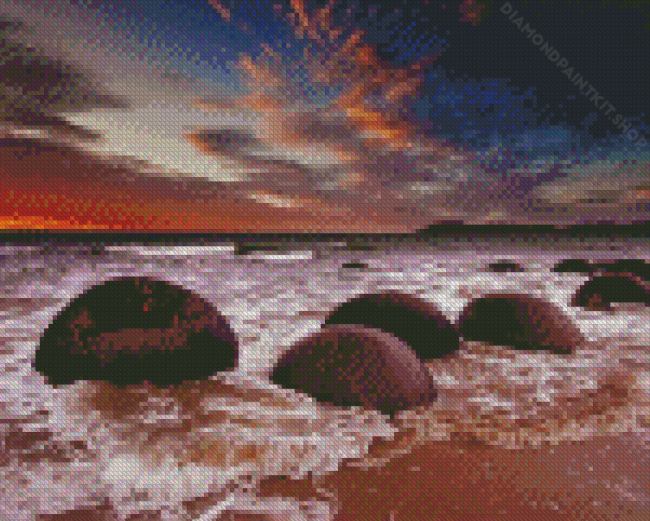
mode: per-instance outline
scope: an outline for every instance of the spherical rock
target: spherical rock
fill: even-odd
[[[458,330],[434,305],[412,295],[391,290],[380,293],[360,295],[342,304],[329,314],[323,326],[346,324],[355,324],[378,329],[391,333],[408,344],[418,357],[423,360],[442,357],[459,349],[460,342]]]
[[[495,345],[502,345],[524,350],[537,350],[544,349],[560,352],[569,352],[584,340],[578,328],[557,306],[542,299],[527,295],[513,294],[490,294],[474,299],[466,305],[459,319],[460,332],[465,341],[483,341]]]
[[[488,264],[488,271],[495,273],[513,273],[524,272],[525,270],[517,263],[505,260],[500,260],[493,263]]]
[[[51,385],[70,384],[77,380],[104,380],[120,386],[148,381],[159,386],[177,385],[184,381],[205,378],[215,373],[236,368],[238,355],[238,341],[227,320],[206,301],[190,291],[167,282],[146,277],[119,277],[92,287],[65,307],[43,333],[34,361],[34,368],[44,376]]]
[[[650,284],[643,278],[626,273],[622,274],[616,273],[604,273],[590,279],[578,289],[571,302],[572,306],[581,307],[593,311],[610,311],[612,303],[640,303],[646,306],[650,305]]]
[[[595,273],[621,274],[627,274],[639,277],[646,281],[650,280],[650,264],[643,259],[616,259],[618,260],[606,261],[600,261],[595,266]]]
[[[358,261],[349,261],[351,262],[347,262],[343,263],[341,267],[345,269],[353,269],[363,270],[368,268],[368,264]]]
[[[593,264],[589,261],[584,259],[565,259],[555,265],[552,271],[559,273],[577,273],[590,274],[593,272],[594,268]]]
[[[417,406],[432,403],[436,397],[431,377],[423,364],[406,344],[390,334],[376,329],[366,328],[356,325],[336,325],[324,329],[299,341],[291,347],[274,367],[271,379],[277,385],[309,394],[317,401],[343,407],[362,406],[376,410],[388,415]]]

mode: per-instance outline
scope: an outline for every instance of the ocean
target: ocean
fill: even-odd
[[[302,504],[288,498],[260,500],[255,494],[257,483],[265,476],[286,475],[296,478],[335,472],[344,460],[359,458],[365,466],[377,465],[380,459],[365,457],[374,438],[390,440],[401,427],[414,428],[420,441],[443,441],[463,433],[502,447],[518,448],[587,437],[601,431],[632,433],[648,442],[649,351],[648,307],[622,308],[607,314],[570,306],[571,297],[588,276],[551,272],[555,263],[567,258],[608,259],[633,258],[650,260],[648,242],[640,239],[613,240],[521,241],[483,238],[467,241],[453,239],[375,244],[365,248],[345,240],[245,246],[238,242],[218,241],[179,245],[106,243],[94,248],[82,243],[0,244],[0,404],[3,451],[0,455],[0,480],[7,485],[0,494],[5,519],[28,520],[108,502],[122,519],[145,519],[143,511],[162,519],[225,519],[238,509],[251,513],[281,513],[291,520],[334,519],[337,507],[322,501]],[[329,312],[352,297],[392,289],[411,294],[433,303],[451,321],[456,321],[469,300],[494,291],[535,295],[557,305],[579,328],[587,342],[569,358],[546,353],[520,352],[464,341],[456,361],[429,365],[438,393],[438,401],[424,411],[404,412],[391,422],[381,414],[358,407],[347,410],[316,403],[311,397],[272,385],[268,379],[274,363],[294,342],[320,329]],[[146,396],[138,402],[137,416],[115,419],[95,403],[105,388],[95,383],[79,382],[66,389],[53,390],[31,366],[42,333],[70,301],[100,282],[122,276],[147,275],[177,284],[207,299],[228,319],[241,344],[238,370],[199,390],[205,400],[189,406],[178,396]],[[629,401],[606,426],[599,421],[568,425],[594,403],[594,396],[629,377]],[[229,448],[218,463],[208,455],[188,464],[188,444],[214,452],[214,440]],[[648,503],[647,482],[630,474],[627,488],[618,491]],[[520,264],[522,273],[494,273],[487,269],[490,263],[503,260]],[[179,436],[183,416],[200,410],[206,421]],[[553,432],[540,433],[535,424],[552,425]],[[243,448],[254,450],[253,457],[241,457]],[[151,441],[160,428],[166,433]],[[190,506],[202,497],[201,508]],[[210,423],[217,410],[221,419]]]

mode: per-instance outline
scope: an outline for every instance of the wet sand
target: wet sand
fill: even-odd
[[[625,486],[621,483],[591,482],[588,477],[563,472],[560,462],[581,457],[595,465],[606,465],[619,455],[599,461],[598,455],[609,446],[622,442],[622,436],[597,438],[591,441],[557,445],[552,455],[548,449],[513,450],[498,448],[476,441],[433,442],[413,449],[410,454],[396,458],[381,468],[363,470],[344,464],[341,470],[323,480],[294,482],[275,478],[268,480],[261,488],[261,495],[318,496],[328,489],[335,493],[339,510],[335,521],[363,521],[444,519],[471,520],[510,519],[527,519],[543,521],[590,519],[594,521],[616,519],[640,519],[644,512],[648,513],[647,503],[607,504],[608,486]],[[629,451],[631,456],[642,460],[647,471],[647,454],[641,439]],[[639,463],[638,472],[644,472]]]

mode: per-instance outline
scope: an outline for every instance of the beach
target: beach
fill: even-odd
[[[649,510],[647,473],[648,399],[648,310],[641,307],[599,313],[569,306],[571,296],[588,276],[552,273],[553,264],[566,257],[649,258],[644,241],[602,241],[550,245],[452,241],[410,249],[404,246],[376,251],[351,251],[316,246],[297,251],[237,253],[227,244],[193,246],[103,245],[96,256],[74,246],[2,246],[1,334],[3,431],[2,477],[9,485],[1,500],[12,519],[73,520],[77,512],[105,511],[103,519],[231,519],[238,510],[249,513],[275,510],[291,520],[414,519],[482,519],[502,518],[561,519],[632,519]],[[476,342],[462,342],[460,351],[427,365],[439,398],[429,406],[401,412],[393,420],[358,406],[350,410],[315,402],[309,396],[272,385],[268,378],[274,363],[296,341],[319,330],[328,313],[353,296],[392,289],[430,301],[453,322],[470,299],[494,291],[531,294],[556,304],[579,328],[586,341],[570,355],[522,351]],[[227,317],[241,344],[238,371],[186,386],[193,399],[140,387],[140,410],[110,412],[120,395],[103,383],[79,382],[69,388],[53,390],[30,365],[43,331],[65,305],[91,287],[111,277],[147,275],[190,289],[215,305]],[[138,482],[150,497],[129,498],[133,469],[152,469],[169,477]],[[505,256],[526,268],[520,273],[489,273],[484,267]],[[368,267],[348,270],[341,265],[357,261]],[[141,438],[146,418],[149,431],[157,436]],[[128,456],[135,451],[141,459],[136,465]],[[167,492],[155,496],[163,482]]]

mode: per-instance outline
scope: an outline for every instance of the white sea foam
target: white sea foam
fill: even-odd
[[[99,487],[109,498],[114,509],[124,519],[137,512],[163,510],[173,517],[183,511],[183,503],[211,494],[224,495],[231,489],[254,496],[254,484],[264,477],[279,475],[301,478],[309,472],[316,476],[335,471],[343,460],[363,457],[375,437],[389,438],[396,432],[379,413],[354,408],[350,410],[321,406],[307,396],[294,393],[243,374],[233,374],[218,379],[235,393],[206,393],[195,408],[172,398],[146,395],[128,415],[118,418],[88,406],[101,390],[93,383],[81,382],[52,395],[49,429],[58,432],[57,439],[68,444],[81,441],[88,447],[87,455],[93,463],[92,471],[99,479]],[[199,414],[214,419],[188,431],[185,425]],[[313,519],[295,504],[290,518],[299,521]],[[256,504],[255,509],[278,506],[271,502]],[[242,509],[253,500],[236,505]],[[316,513],[325,507],[312,506]],[[204,448],[206,455],[196,457]],[[241,457],[249,452],[253,458]]]

